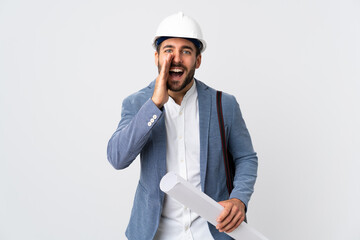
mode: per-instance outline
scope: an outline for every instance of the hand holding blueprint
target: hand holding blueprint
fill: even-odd
[[[160,183],[160,189],[164,192],[192,210],[198,214],[203,218],[215,226],[217,225],[217,218],[223,210],[223,206],[222,206],[207,195],[196,188],[184,179],[172,172],[168,172],[162,179]],[[230,233],[225,233],[237,240],[269,240],[254,229],[250,227],[244,222],[236,229]]]

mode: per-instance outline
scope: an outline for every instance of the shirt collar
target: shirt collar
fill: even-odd
[[[194,79],[193,84],[190,89],[186,92],[184,96],[183,101],[185,104],[184,99],[185,101],[196,92],[196,82]]]

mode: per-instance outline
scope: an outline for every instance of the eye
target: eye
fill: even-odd
[[[165,49],[164,52],[167,53],[171,53],[173,51],[170,49]]]
[[[187,50],[183,50],[183,53],[189,55],[191,54],[191,52]]]

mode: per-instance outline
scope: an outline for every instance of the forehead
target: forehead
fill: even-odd
[[[195,50],[196,46],[190,41],[186,39],[180,38],[171,38],[164,40],[161,44],[160,48],[167,46],[172,46],[178,48],[186,47],[190,47]]]

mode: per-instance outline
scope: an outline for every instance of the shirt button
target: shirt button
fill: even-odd
[[[180,141],[182,138],[182,136],[179,136]]]
[[[148,126],[151,126],[153,124],[150,122],[148,122]]]
[[[181,159],[182,164],[184,161],[184,159]]]
[[[153,117],[151,120],[150,118],[150,122],[153,123],[154,121]]]
[[[153,119],[156,119],[157,117],[157,115],[153,115]]]
[[[183,112],[181,111],[180,110],[179,115],[182,115]]]
[[[186,232],[189,228],[189,226],[187,225],[185,225],[185,230]]]

